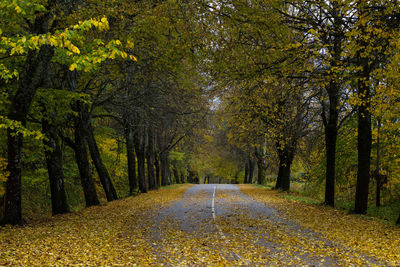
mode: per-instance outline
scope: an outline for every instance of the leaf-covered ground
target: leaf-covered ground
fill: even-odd
[[[46,222],[39,222],[23,227],[8,227],[0,229],[0,266],[5,265],[75,265],[96,266],[100,265],[181,266],[247,266],[254,265],[297,266],[301,265],[318,266],[340,265],[344,266],[375,265],[400,265],[400,230],[395,227],[385,226],[378,222],[345,214],[328,208],[313,206],[281,198],[275,192],[249,185],[198,185],[192,186],[186,185],[171,189],[163,189],[134,197],[113,202],[103,206],[89,208],[80,212],[61,216],[57,216]]]
[[[381,261],[388,265],[395,266],[400,266],[400,228],[395,226],[385,225],[380,221],[371,218],[352,215],[328,207],[311,205],[300,202],[289,200],[279,197],[278,193],[274,191],[270,191],[250,185],[239,185],[241,191],[251,196],[256,200],[267,205],[272,206],[278,210],[280,215],[287,220],[298,223],[305,228],[311,229],[319,234],[321,237],[329,239],[343,247],[351,249],[356,253],[363,254]]]
[[[50,221],[30,224],[24,227],[6,227],[0,228],[0,266],[7,265],[42,266],[56,265],[60,266],[71,265],[99,266],[103,265],[131,265],[136,264],[144,266],[154,261],[151,251],[151,245],[148,241],[148,235],[152,222],[149,215],[167,205],[172,201],[180,198],[182,194],[189,186],[185,185],[174,189],[162,189],[145,194],[112,202],[103,206],[91,207],[75,213],[53,217]]]

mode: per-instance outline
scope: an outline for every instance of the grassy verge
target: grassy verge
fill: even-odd
[[[256,187],[263,188],[268,190],[272,190],[274,187],[275,186],[271,183],[268,183],[264,185],[256,184],[255,185]]]
[[[190,184],[172,184],[170,185],[169,185],[161,187],[161,189],[177,189],[183,186],[188,185],[192,185]]]

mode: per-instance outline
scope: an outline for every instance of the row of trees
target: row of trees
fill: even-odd
[[[28,168],[24,160],[28,154],[37,153],[41,155],[37,162],[39,166],[45,162],[50,186],[53,214],[69,212],[64,181],[65,153],[72,150],[78,171],[86,206],[99,205],[99,200],[95,180],[98,178],[107,200],[112,201],[119,197],[116,187],[104,161],[98,143],[102,135],[96,135],[96,128],[109,128],[116,136],[121,136],[127,160],[127,178],[129,182],[129,193],[144,192],[171,183],[170,162],[170,152],[200,121],[208,104],[203,78],[198,70],[201,32],[198,31],[190,5],[186,3],[163,1],[69,1],[59,0],[37,1],[1,1],[0,48],[1,132],[7,132],[7,142],[2,144],[2,159],[7,157],[7,168],[2,174],[5,181],[5,201],[3,224],[19,224],[23,222],[21,210],[21,177]],[[29,146],[23,150],[23,145],[38,140],[43,143],[39,146]],[[92,163],[98,173],[95,179],[91,170]]]
[[[365,213],[367,209],[371,175],[372,123],[376,122],[381,136],[385,128],[389,136],[394,133],[394,127],[397,123],[398,97],[398,67],[399,7],[396,2],[380,1],[349,1],[345,0],[325,1],[253,1],[247,2],[231,0],[205,3],[205,9],[212,21],[215,43],[212,48],[214,65],[212,71],[229,114],[226,118],[230,124],[233,142],[255,156],[260,155],[265,147],[274,147],[279,162],[276,188],[286,190],[290,189],[290,167],[300,148],[305,150],[304,141],[315,142],[321,132],[324,136],[326,169],[325,174],[325,203],[331,206],[335,204],[337,140],[342,126],[356,117],[357,122],[357,173],[354,209],[356,213]],[[382,174],[382,155],[378,155],[374,176],[380,189]],[[396,140],[387,138],[385,143],[374,139],[374,145],[379,142],[380,148],[392,146]],[[265,169],[265,160],[260,160],[259,170]],[[397,154],[397,150],[393,150],[388,154]]]
[[[279,0],[251,1],[121,1],[7,0],[0,3],[0,112],[0,130],[7,136],[0,140],[0,181],[6,182],[4,223],[17,224],[22,222],[21,207],[22,176],[39,166],[46,166],[51,192],[53,214],[68,212],[65,182],[70,170],[63,166],[72,153],[87,207],[99,203],[97,179],[108,202],[120,196],[102,145],[107,140],[105,130],[118,140],[118,156],[121,151],[126,159],[125,167],[129,194],[144,192],[171,183],[170,165],[176,181],[201,179],[210,182],[214,176],[221,181],[252,182],[255,168],[258,183],[265,184],[266,172],[277,173],[275,188],[289,191],[292,164],[300,158],[309,165],[309,174],[324,165],[324,196],[326,205],[335,206],[338,172],[343,177],[342,163],[352,164],[354,160],[338,148],[338,140],[356,148],[355,211],[362,214],[367,211],[371,173],[376,180],[377,205],[385,177],[382,172],[391,173],[391,190],[400,196],[396,152],[400,149],[398,140],[399,28],[399,7],[395,1],[283,1]],[[26,159],[34,153],[40,154],[32,163]],[[371,151],[376,151],[373,156],[375,165],[371,169]],[[193,137],[181,144],[187,135]],[[325,154],[322,159],[319,153],[322,149]],[[98,175],[92,172],[93,165]]]

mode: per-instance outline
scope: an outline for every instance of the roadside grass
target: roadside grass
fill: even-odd
[[[186,184],[173,184],[160,187],[163,189],[177,189],[185,185],[193,185],[189,183],[184,183]]]
[[[271,183],[268,183],[264,185],[259,184],[255,184],[256,187],[263,188],[268,190],[272,190],[274,187],[275,186]]]
[[[400,205],[398,204],[391,204],[393,205],[389,205],[378,207],[374,206],[370,206],[367,211],[367,215],[379,218],[386,221],[391,224],[395,224],[396,221],[400,213]]]

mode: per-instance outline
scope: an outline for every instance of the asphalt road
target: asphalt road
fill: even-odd
[[[282,266],[326,266],[351,265],[357,262],[368,262],[368,265],[386,265],[376,261],[333,242],[322,238],[316,233],[284,218],[273,208],[260,203],[241,192],[235,185],[213,184],[207,185],[194,185],[187,190],[181,200],[177,201],[153,215],[153,227],[150,232],[152,237],[150,241],[159,263],[168,266],[238,266],[269,266],[273,265]]]

